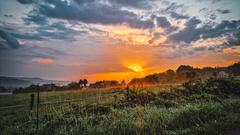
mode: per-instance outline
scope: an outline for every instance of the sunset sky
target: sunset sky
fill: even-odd
[[[191,65],[195,67],[214,66],[226,66],[240,60],[240,0],[0,0],[0,76],[10,76],[41,77],[45,79],[70,80],[77,80],[81,78],[86,78],[91,81],[102,80],[129,80],[134,77],[140,77],[157,72],[162,72],[168,69],[175,69],[180,65]]]

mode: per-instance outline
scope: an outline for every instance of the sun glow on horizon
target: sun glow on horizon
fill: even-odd
[[[143,72],[143,67],[139,65],[129,65],[128,68],[137,73],[139,73]]]

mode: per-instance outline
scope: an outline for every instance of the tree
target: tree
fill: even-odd
[[[80,88],[82,87],[83,82],[84,81],[80,79],[78,83]]]
[[[181,65],[181,67],[180,65],[176,71],[178,78],[179,79],[187,80],[185,79],[189,80],[187,79],[193,79],[196,75],[194,68],[188,65]]]
[[[170,69],[165,72],[166,76],[165,74],[165,79],[164,80],[168,83],[174,83],[175,81],[176,76],[174,71]]]
[[[87,79],[84,79],[83,82],[85,89],[88,83]]]
[[[181,65],[181,67],[180,65],[176,71],[177,74],[180,74],[193,71],[194,69],[194,68],[188,65]]]
[[[169,71],[168,69],[165,73],[168,75],[166,76],[173,77],[175,74],[174,70],[169,69]]]
[[[125,86],[126,84],[125,80],[122,80],[121,82],[121,86]]]
[[[79,89],[79,83],[75,82],[70,82],[72,83],[69,83],[67,87],[69,88],[67,89]]]
[[[229,71],[227,72],[233,75],[239,76],[240,74],[240,62],[234,64],[230,66],[229,66],[227,70]]]
[[[195,71],[190,71],[192,72],[186,72],[186,78],[190,80],[194,79],[197,75]]]

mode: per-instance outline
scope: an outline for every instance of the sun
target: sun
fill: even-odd
[[[128,68],[137,73],[139,73],[143,71],[143,70],[142,66],[136,65],[129,65]]]

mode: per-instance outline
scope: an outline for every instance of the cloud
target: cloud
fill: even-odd
[[[205,19],[210,20],[216,20],[217,19],[217,15],[215,14],[217,14],[217,10],[213,10],[203,7],[205,8],[201,8],[199,11],[200,15],[201,13]]]
[[[24,4],[31,4],[37,1],[38,0],[17,0],[19,3]]]
[[[178,42],[190,43],[190,42],[198,40],[202,38],[203,39],[218,37],[224,36],[228,36],[231,38],[227,39],[230,41],[234,39],[235,38],[239,39],[238,37],[234,36],[234,33],[238,33],[240,30],[240,20],[238,21],[232,20],[234,21],[227,21],[225,20],[215,26],[208,25],[206,24],[202,26],[198,27],[196,27],[197,25],[201,23],[201,21],[195,17],[193,17],[185,24],[185,28],[182,30],[169,36],[168,39],[169,42],[180,43]],[[237,41],[239,40],[235,40],[233,41]]]
[[[218,13],[224,14],[228,14],[232,12],[231,11],[227,9],[218,9],[218,11],[217,9]]]
[[[88,32],[84,30],[78,31],[74,30],[66,26],[67,25],[63,22],[56,22],[58,23],[54,23],[49,25],[39,27],[35,30],[38,32],[39,37],[43,38],[44,39],[50,39],[67,40],[71,41],[75,40],[75,36],[80,35],[84,33],[86,33]]]
[[[190,18],[186,15],[181,14],[174,12],[170,12],[171,17],[177,19],[187,19]]]
[[[21,33],[17,31],[13,32],[10,34],[17,38],[21,39],[32,40],[39,40],[39,41],[44,39],[45,38],[41,37],[42,36],[37,33],[32,33],[24,32],[26,33]]]
[[[162,11],[165,13],[170,14],[171,17],[175,19],[187,19],[190,18],[186,15],[183,15],[183,10],[185,10],[185,6],[183,4],[179,4],[174,2],[173,3],[172,2],[169,6]]]
[[[169,41],[177,43],[182,42],[189,43],[193,41],[198,40],[200,37],[200,33],[201,35],[202,30],[197,29],[196,26],[199,22],[198,23],[199,19],[198,21],[195,17],[193,18],[191,18],[185,25],[186,27],[182,30],[176,33],[169,36],[168,39]]]
[[[223,53],[226,54],[236,56],[240,58],[240,46],[239,46],[235,48],[229,48],[223,49]]]
[[[12,32],[8,32],[14,37],[15,37],[19,39],[30,40],[40,41],[52,39],[65,40],[74,41],[76,36],[89,32],[86,30],[75,30],[71,27],[66,25],[68,24],[67,23],[60,21],[59,22],[53,23],[52,24],[40,25],[36,27],[32,27],[32,30],[34,31],[19,31],[14,29],[8,30]],[[3,28],[6,29],[8,28]]]
[[[14,16],[13,15],[5,14],[4,13],[4,17],[10,18]]]
[[[42,15],[41,15],[37,12],[39,11],[33,10],[31,12],[27,14],[27,17],[24,17],[23,20],[28,24],[32,23],[33,21],[35,24],[42,25],[46,25],[48,22],[46,17]]]
[[[231,34],[228,38],[227,42],[224,46],[224,48],[226,48],[234,46],[240,46],[240,31],[238,28],[238,31],[234,33]]]
[[[35,62],[41,64],[53,64],[54,62],[54,60],[49,58],[35,58],[31,60],[33,61],[31,62]]]
[[[202,23],[202,21],[195,17],[190,18],[185,24],[185,28],[181,30],[176,33],[170,34],[168,37],[168,39],[165,44],[168,44],[169,48],[171,45],[176,51],[171,53],[173,58],[178,57],[185,57],[188,55],[197,55],[202,54],[209,51],[218,53],[222,53],[222,51],[226,48],[232,47],[240,45],[240,20],[238,21],[233,20],[231,21],[223,21],[218,24],[214,25],[211,25]]]
[[[0,44],[2,49],[5,48],[5,49],[9,48],[12,49],[16,49],[20,47],[20,45],[18,41],[16,40],[18,39],[16,39],[11,35],[7,32],[3,30],[0,29]],[[2,42],[1,40],[2,37]]]
[[[152,1],[150,0],[151,1],[141,0],[110,0],[108,1],[114,4],[117,4],[121,6],[125,6],[129,7],[130,5],[130,7],[141,8],[150,8],[151,7],[149,3],[150,2]]]
[[[19,57],[30,58],[34,57],[35,58],[46,58],[55,59],[60,56],[66,56],[67,54],[68,53],[64,51],[57,48],[44,47],[38,46],[27,46],[23,48],[21,48],[21,54],[19,54]]]
[[[163,27],[165,28],[170,26],[171,25],[167,18],[162,16],[158,17],[156,17],[157,24],[158,26]]]
[[[196,25],[197,25],[201,23],[201,20],[196,18],[197,17],[192,17],[192,19],[191,17],[187,23],[186,22],[186,27],[194,27],[195,29]]]
[[[35,12],[37,11],[38,12],[37,16],[35,13],[31,15],[28,15],[28,17],[24,19],[27,21],[33,21],[37,23],[46,23],[46,21],[44,17],[43,16],[60,19],[67,20],[71,20],[80,21],[86,23],[98,24],[109,25],[116,25],[125,24],[135,28],[152,28],[154,25],[152,21],[150,20],[145,19],[141,19],[139,16],[134,13],[127,10],[122,10],[120,6],[115,6],[111,4],[107,4],[101,1],[89,0],[77,0],[69,2],[68,1],[52,0],[44,0],[44,1],[37,3],[35,7]],[[132,3],[133,6],[134,1],[130,2],[131,1],[121,1],[116,0],[111,3],[125,4],[129,3],[128,4]]]

